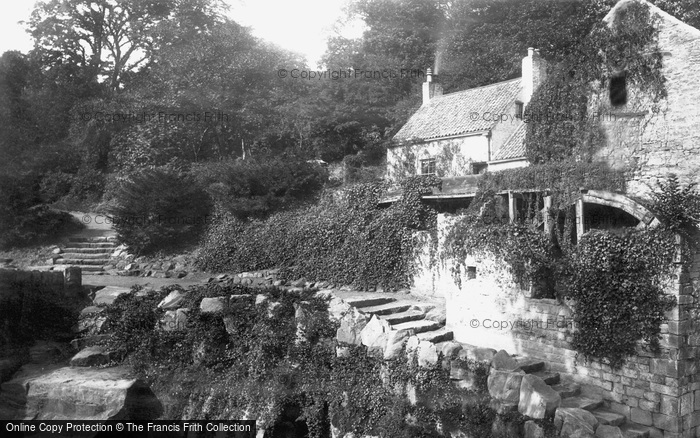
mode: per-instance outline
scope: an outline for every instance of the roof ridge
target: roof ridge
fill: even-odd
[[[516,78],[502,81],[490,84],[457,91],[449,93],[434,97],[434,99],[439,99],[447,96],[451,96],[471,91],[482,89],[499,85],[503,85],[510,82],[514,82],[520,80],[522,80],[522,76]]]

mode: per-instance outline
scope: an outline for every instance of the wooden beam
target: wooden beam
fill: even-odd
[[[581,198],[576,201],[576,223],[577,241],[581,241],[580,240],[585,231],[584,224],[584,202],[582,198]]]

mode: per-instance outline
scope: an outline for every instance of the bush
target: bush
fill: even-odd
[[[386,288],[407,288],[412,281],[415,244],[414,231],[420,229],[435,229],[435,212],[421,202],[420,195],[439,183],[437,178],[418,177],[404,183],[404,194],[402,199],[387,208],[379,208],[378,203],[383,192],[383,184],[357,184],[334,198],[330,196],[317,205],[294,211],[276,213],[265,220],[242,221],[229,214],[218,217],[210,227],[203,243],[198,263],[205,270],[238,272],[271,268],[286,268],[289,276],[363,287],[382,286]]]
[[[171,168],[163,167],[140,171],[130,176],[115,191],[113,204],[108,207],[108,212],[113,218],[114,227],[120,239],[124,243],[135,253],[147,253],[166,248],[172,248],[185,243],[194,242],[205,225],[211,210],[211,204],[207,195],[195,182],[191,176]]]
[[[46,206],[38,204],[40,200],[38,192],[37,178],[30,174],[21,176],[4,174],[0,176],[0,247],[22,246],[36,243],[49,239],[54,239],[63,234],[79,230],[83,226],[68,213],[53,210]]]
[[[265,217],[273,212],[299,205],[307,201],[314,200],[328,179],[328,172],[322,166],[296,158],[271,158],[256,160],[231,160],[206,163],[196,166],[193,170],[199,183],[204,187],[220,209],[232,214],[240,219]]]

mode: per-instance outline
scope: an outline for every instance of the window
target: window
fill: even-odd
[[[425,159],[421,160],[421,175],[435,175],[436,173],[436,162],[434,158],[428,158],[430,159]]]
[[[515,105],[515,117],[518,119],[522,119],[523,117],[523,112],[524,106],[522,102],[516,102]]]
[[[622,73],[612,77],[610,80],[609,92],[610,96],[610,103],[614,106],[618,106],[625,105],[627,101],[626,76]]]

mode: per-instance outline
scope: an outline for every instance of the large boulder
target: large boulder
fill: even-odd
[[[75,355],[73,357],[70,361],[70,365],[74,367],[90,367],[104,365],[108,364],[110,362],[111,358],[110,352],[104,347],[100,346],[92,346],[83,349]]]
[[[130,293],[131,289],[130,288],[114,286],[107,286],[97,291],[93,300],[94,305],[112,305],[119,296]]]
[[[360,345],[362,341],[360,334],[367,324],[369,319],[368,316],[360,312],[356,309],[352,308],[340,318],[340,327],[337,329],[336,338],[338,342],[355,345]]]
[[[561,399],[560,395],[539,377],[531,374],[523,376],[521,384],[519,404],[518,407],[520,413],[535,419],[541,419],[554,416],[555,410],[561,405]]]
[[[499,350],[493,357],[491,361],[491,368],[496,369],[494,370],[512,371],[518,368],[519,366],[518,362],[504,350]]]
[[[186,294],[182,291],[178,290],[174,290],[167,295],[158,305],[158,307],[166,311],[171,310],[175,310],[183,306],[186,298]]]
[[[203,298],[200,304],[200,313],[202,314],[223,312],[226,302],[226,297],[214,297],[210,298]]]
[[[367,347],[369,351],[378,352],[383,354],[387,344],[389,332],[391,331],[391,326],[387,321],[380,318],[375,315],[374,314],[367,324],[362,330],[360,334],[361,343]]]
[[[3,384],[3,391],[17,395],[16,399],[25,400],[23,409],[16,410],[14,420],[137,420],[141,421],[155,419],[162,415],[163,408],[151,390],[141,381],[131,378],[128,370],[124,368],[91,369],[64,367],[48,371],[43,367],[36,366],[30,367],[25,366],[20,372],[21,376]]]
[[[410,334],[407,330],[393,330],[388,333],[386,348],[384,350],[384,359],[388,360],[396,358],[400,355],[403,350],[403,348],[409,338]]]
[[[170,310],[166,311],[160,321],[160,326],[163,330],[168,331],[184,330],[187,326],[189,309],[185,308],[180,308],[176,310]]]
[[[510,371],[491,369],[487,381],[487,385],[489,393],[493,398],[502,403],[509,404],[518,405],[520,400],[520,389],[523,377],[526,375],[522,370]]]
[[[438,359],[438,355],[436,347],[432,342],[426,341],[421,341],[418,346],[418,364],[420,367],[424,367],[428,368],[433,366],[437,363]]]
[[[604,425],[600,424],[596,430],[595,437],[598,438],[625,438],[620,428],[616,426],[608,425]]]
[[[594,435],[598,425],[598,421],[593,414],[583,409],[577,408],[557,408],[554,419],[554,424],[558,434],[562,438],[572,438],[572,434],[577,431],[580,430]]]
[[[544,427],[532,420],[524,422],[524,434],[523,438],[546,438]]]

